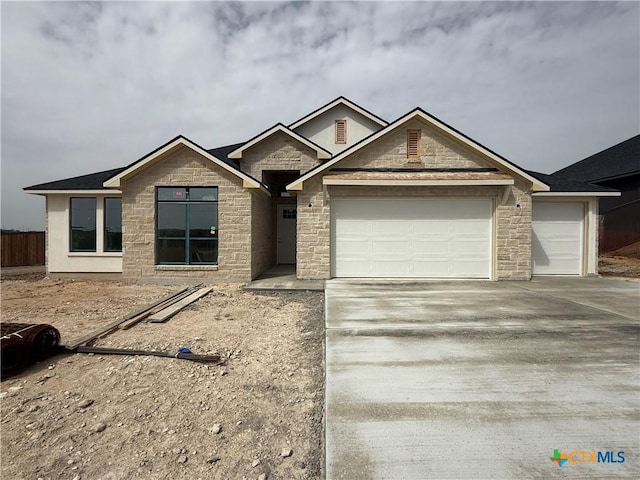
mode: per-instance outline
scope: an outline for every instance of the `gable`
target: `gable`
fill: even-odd
[[[464,169],[495,168],[496,166],[478,154],[447,138],[427,124],[416,119],[408,122],[400,126],[344,159],[339,165],[340,168],[362,168],[377,169],[381,168],[402,169]],[[419,131],[419,145],[417,158],[409,158],[407,150],[407,131]],[[505,172],[504,168],[498,170]]]
[[[283,132],[276,132],[245,150],[240,161],[240,168],[256,179],[263,181],[263,172],[277,170],[297,171],[304,173],[320,164],[315,150]]]
[[[373,120],[343,103],[339,103],[320,114],[302,124],[294,129],[295,132],[308,139],[334,154],[344,150],[357,143],[368,136],[382,128],[379,122]],[[346,127],[346,141],[338,143],[336,140],[336,120],[344,120]]]
[[[175,152],[183,148],[187,148],[198,154],[206,160],[241,179],[245,188],[258,188],[267,191],[261,183],[254,178],[239,170],[236,166],[226,162],[212,155],[206,150],[183,136],[179,136],[165,144],[127,167],[117,174],[105,181],[103,185],[107,188],[119,188],[122,181],[137,175],[141,172],[150,167],[163,160]]]
[[[533,191],[549,191],[549,186],[531,175],[524,170],[487,148],[419,108],[417,108],[396,120],[386,127],[367,137],[357,144],[338,154],[328,161],[305,174],[287,186],[287,190],[303,190],[304,182],[324,171],[338,166],[376,142],[378,146],[375,157],[382,155],[393,156],[398,161],[398,152],[391,153],[395,141],[397,149],[398,139],[392,140],[394,131],[401,130],[408,131],[407,125],[412,125],[414,121],[426,125],[431,130],[449,141],[451,145],[457,145],[475,155],[472,163],[476,163],[478,158],[484,162],[488,162],[492,167],[530,184]],[[437,142],[431,146],[437,147]],[[407,157],[405,145],[405,157]],[[423,161],[421,155],[420,164]],[[448,162],[456,160],[452,158]]]

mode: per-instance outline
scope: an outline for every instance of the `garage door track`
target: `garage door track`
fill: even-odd
[[[328,479],[525,478],[580,478],[599,476],[640,478],[640,382],[639,335],[640,283],[598,278],[549,278],[523,282],[454,281],[446,282],[328,281],[326,287],[327,360],[326,411],[326,471]]]

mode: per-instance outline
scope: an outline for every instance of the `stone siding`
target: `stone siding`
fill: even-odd
[[[252,197],[251,228],[251,275],[252,280],[262,273],[271,265],[275,263],[275,243],[273,229],[273,211],[271,198],[265,195],[255,194]]]
[[[278,132],[244,152],[240,164],[242,170],[258,180],[263,182],[263,171],[267,170],[288,170],[306,172],[320,163],[315,151],[287,135],[282,132]]]
[[[399,127],[336,165],[339,168],[432,168],[479,168],[496,167],[479,155],[440,134],[424,123],[417,120],[413,120]],[[418,159],[407,159],[407,132],[411,129],[421,129],[420,150],[422,156]]]
[[[532,241],[532,199],[530,191],[522,181],[516,180],[511,193],[504,206],[498,206],[496,213],[496,240],[497,244],[496,261],[497,268],[496,275],[497,279],[524,280],[530,280],[532,273],[531,245]]]
[[[242,180],[189,149],[184,147],[129,179],[123,181],[122,189],[123,245],[123,281],[128,282],[173,283],[195,281],[205,279],[209,282],[250,282],[252,273],[251,262],[251,213],[252,195],[262,195],[242,188]],[[155,265],[155,238],[155,186],[217,186],[219,194],[218,218],[219,253],[217,266],[203,265],[194,266],[184,265]]]

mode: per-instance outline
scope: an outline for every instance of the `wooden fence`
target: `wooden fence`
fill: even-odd
[[[2,232],[0,249],[1,253],[1,267],[45,265],[45,232],[12,232],[10,233]]]

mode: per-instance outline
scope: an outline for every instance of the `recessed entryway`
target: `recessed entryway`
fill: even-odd
[[[282,205],[277,205],[277,225],[276,229],[277,237],[277,264],[295,264],[296,260],[296,241],[297,209],[295,205]]]

